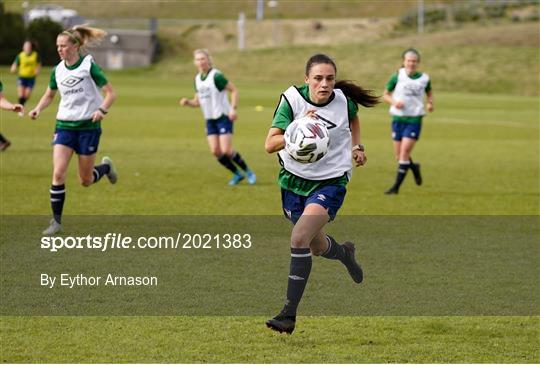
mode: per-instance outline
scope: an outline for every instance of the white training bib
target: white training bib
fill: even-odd
[[[92,115],[100,106],[103,100],[100,90],[91,77],[90,70],[93,60],[91,55],[86,55],[80,65],[75,70],[70,70],[65,66],[65,62],[61,61],[56,67],[55,72],[55,76],[56,82],[61,98],[57,115],[57,120],[66,121],[79,121],[92,119]]]
[[[329,132],[330,140],[328,153],[318,161],[307,164],[300,163],[296,161],[284,150],[279,151],[279,156],[284,168],[291,173],[306,179],[313,180],[324,180],[342,176],[346,173],[350,176],[352,168],[351,135],[348,116],[348,104],[347,99],[343,92],[339,89],[334,89],[335,98],[329,103],[322,106],[317,106],[305,100],[296,87],[292,86],[282,94],[282,102],[288,102],[293,112],[293,119],[297,119],[306,115],[306,111],[315,109],[317,114],[322,122],[327,126]]]
[[[404,104],[403,108],[399,109],[392,105],[390,108],[390,114],[396,116],[421,116],[425,115],[424,106],[424,93],[429,81],[429,77],[425,72],[418,79],[411,79],[406,73],[405,68],[401,68],[398,73],[398,80],[392,95],[393,100],[401,100]]]
[[[199,103],[205,119],[217,119],[224,115],[228,115],[230,111],[231,107],[227,97],[227,92],[225,89],[220,91],[215,84],[214,77],[216,73],[221,71],[212,68],[203,81],[200,72],[195,79],[195,85],[198,96]]]

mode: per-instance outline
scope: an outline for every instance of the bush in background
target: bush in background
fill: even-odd
[[[25,32],[23,19],[20,14],[12,13],[6,13],[4,10],[4,4],[0,1],[0,64],[11,64],[17,54],[21,51],[22,45],[25,39]]]
[[[28,25],[26,32],[27,38],[33,41],[40,55],[41,59],[43,65],[55,65],[60,61],[56,48],[56,39],[59,33],[61,33],[63,29],[61,25],[47,18],[37,18]]]

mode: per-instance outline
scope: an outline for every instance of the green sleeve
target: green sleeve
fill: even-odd
[[[17,55],[14,61],[15,64],[16,62],[16,65],[20,65],[20,60],[19,55]]]
[[[108,83],[108,81],[105,76],[103,72],[99,66],[93,62],[92,62],[90,70],[90,73],[92,78],[98,87],[102,87]]]
[[[425,92],[428,93],[431,91],[431,80],[429,80],[425,88]]]
[[[55,74],[56,67],[54,67],[51,73],[51,74],[49,82],[49,88],[52,90],[57,90],[58,88],[56,81]]]
[[[0,92],[4,91],[3,90],[3,86],[1,80],[0,82]]]
[[[394,90],[398,80],[398,74],[397,72],[393,74],[390,79],[387,83],[386,86],[386,90],[390,92],[391,92]]]
[[[214,76],[214,81],[216,86],[219,91],[223,91],[227,85],[228,83],[228,81],[222,73],[218,72],[216,72]]]
[[[358,105],[353,101],[349,98],[347,96],[347,100],[348,104],[347,103],[348,111],[348,117],[350,123],[357,115],[358,111]]]
[[[285,130],[289,124],[293,121],[293,114],[292,109],[285,97],[282,94],[280,101],[280,103],[276,109],[273,119],[272,123],[272,127],[277,128],[281,128],[279,129]]]

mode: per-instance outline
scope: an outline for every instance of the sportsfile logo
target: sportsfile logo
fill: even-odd
[[[83,78],[73,76],[69,76],[61,82],[61,85],[71,88],[83,81]]]

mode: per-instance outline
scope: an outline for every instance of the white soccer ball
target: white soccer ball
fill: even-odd
[[[321,160],[327,153],[330,140],[328,130],[326,126],[322,121],[306,116],[295,120],[288,126],[284,133],[285,143],[285,149],[293,159],[301,163],[312,163]]]

